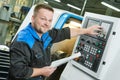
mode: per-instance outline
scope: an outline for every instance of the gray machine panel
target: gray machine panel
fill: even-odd
[[[99,67],[99,65],[101,61],[102,55],[103,57],[104,50],[106,46],[107,41],[112,28],[113,23],[111,22],[109,22],[104,20],[88,17],[87,18],[86,16],[85,21],[83,25],[85,29],[86,28],[94,25],[100,25],[103,29],[103,31],[98,33],[100,34],[96,36],[88,35],[81,35],[78,40],[77,43],[76,47],[74,51],[74,53],[81,52],[82,56],[78,58],[74,59],[74,61],[75,61],[81,65],[91,70],[92,71],[97,72],[97,71]]]

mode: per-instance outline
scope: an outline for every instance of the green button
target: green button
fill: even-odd
[[[99,50],[96,52],[100,53],[103,51]]]
[[[96,43],[96,46],[100,45],[98,44],[100,43]]]

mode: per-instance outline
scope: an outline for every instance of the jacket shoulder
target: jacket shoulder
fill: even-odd
[[[32,37],[32,33],[31,35],[29,31],[22,31],[18,33],[17,37],[17,41],[22,42],[24,42],[28,44],[30,48],[32,48],[34,44],[35,40],[33,36]]]

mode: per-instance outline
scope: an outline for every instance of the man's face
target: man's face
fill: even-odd
[[[35,15],[33,15],[32,20],[32,26],[34,27],[38,34],[41,34],[46,32],[50,29],[52,22],[53,16],[53,12],[46,9],[42,9],[44,8],[40,9],[38,13]]]

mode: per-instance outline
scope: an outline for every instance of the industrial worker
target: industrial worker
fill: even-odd
[[[18,33],[15,39],[11,44],[10,49],[11,58],[10,75],[9,80],[44,80],[46,76],[47,77],[50,76],[56,69],[56,67],[51,67],[50,65],[51,63],[50,54],[51,56],[50,51],[51,45],[56,42],[63,41],[61,40],[69,39],[72,37],[77,36],[83,34],[97,35],[98,33],[95,31],[101,31],[101,27],[99,26],[93,26],[85,29],[81,28],[71,28],[67,27],[60,30],[58,29],[51,29],[51,25],[53,18],[54,11],[53,8],[46,4],[37,4],[34,9],[33,16],[32,14],[31,22],[22,30]]]

